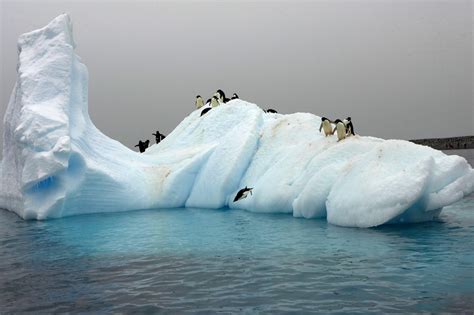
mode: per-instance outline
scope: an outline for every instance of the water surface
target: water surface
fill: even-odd
[[[47,221],[24,221],[12,213],[0,210],[0,309],[4,312],[158,312],[240,312],[251,313],[298,312],[349,313],[412,312],[458,312],[474,309],[474,195],[444,209],[440,221],[420,224],[389,226],[372,229],[341,228],[327,224],[324,220],[297,219],[287,215],[255,214],[237,210],[174,209],[86,215]]]

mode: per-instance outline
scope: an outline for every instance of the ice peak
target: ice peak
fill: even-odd
[[[45,26],[39,29],[29,32],[20,35],[18,42],[18,46],[20,53],[23,46],[33,44],[39,41],[48,41],[52,39],[57,41],[61,41],[75,48],[76,45],[73,38],[73,29],[72,22],[70,17],[68,13],[63,13],[58,16]]]

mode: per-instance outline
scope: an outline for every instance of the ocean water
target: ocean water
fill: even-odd
[[[462,312],[474,309],[474,196],[472,195],[443,210],[440,221],[420,224],[388,226],[370,229],[343,228],[330,225],[323,220],[297,219],[287,215],[256,214],[238,210],[176,209],[88,215],[46,221],[24,221],[8,211],[0,210],[0,312],[95,312],[144,313],[160,312],[173,313],[254,313],[319,312],[323,313],[440,312]]]
[[[445,150],[442,152],[448,155],[458,155],[465,158],[469,164],[473,167],[474,167],[474,149],[461,149],[457,150]]]

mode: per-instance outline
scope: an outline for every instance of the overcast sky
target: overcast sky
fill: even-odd
[[[20,34],[43,26],[60,13],[68,12],[73,21],[77,52],[89,69],[89,110],[94,123],[107,135],[131,147],[141,139],[154,138],[151,134],[156,129],[167,134],[194,109],[194,96],[200,94],[207,98],[219,87],[229,95],[236,91],[243,98],[265,108],[272,107],[282,113],[309,112],[334,119],[351,116],[357,133],[385,138],[417,138],[474,135],[473,74],[473,10],[471,1],[359,1],[215,2],[182,1],[176,2],[126,1],[1,1],[1,50],[0,115],[4,114],[16,77],[17,50],[16,41]]]

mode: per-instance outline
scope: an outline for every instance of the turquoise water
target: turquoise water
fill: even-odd
[[[151,210],[122,213],[86,215],[42,222],[22,220],[10,212],[0,210],[0,312],[100,312],[145,313],[162,311],[169,313],[198,312],[205,313],[228,312],[256,313],[295,312],[349,313],[414,312],[458,312],[474,309],[474,195],[444,209],[439,222],[381,227],[373,229],[342,228],[330,225],[323,220],[296,219],[287,215],[255,214],[237,210],[213,210],[193,209]]]

